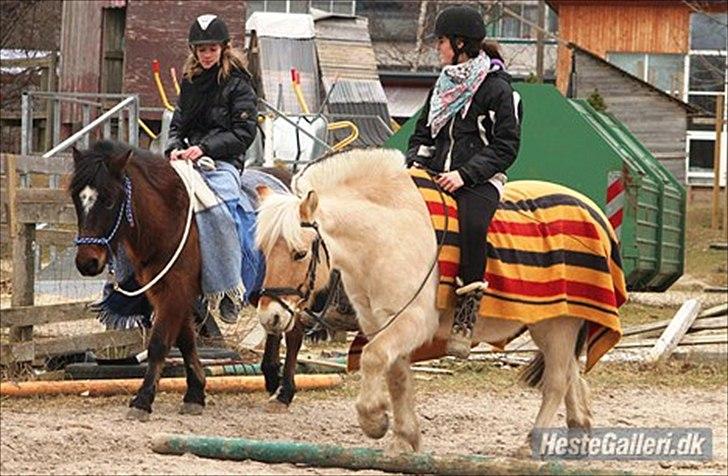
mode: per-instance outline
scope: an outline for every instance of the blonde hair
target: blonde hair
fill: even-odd
[[[218,75],[218,81],[223,80],[227,80],[230,76],[232,69],[235,68],[242,70],[247,70],[247,61],[243,53],[238,49],[233,47],[229,41],[220,46],[222,47],[220,62],[221,66]],[[189,80],[203,71],[203,67],[197,58],[196,51],[197,46],[190,46],[190,53],[186,59],[183,68],[183,77]]]

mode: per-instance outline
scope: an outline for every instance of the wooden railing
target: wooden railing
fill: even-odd
[[[73,158],[65,156],[57,156],[47,159],[37,156],[24,156],[0,153],[0,241],[11,244],[12,254],[12,290],[11,307],[0,312],[0,329],[10,328],[8,343],[0,344],[0,364],[6,365],[15,362],[32,362],[52,356],[118,346],[134,346],[142,342],[142,334],[137,331],[108,331],[83,335],[33,340],[33,327],[45,324],[90,319],[94,317],[86,308],[86,303],[58,304],[43,306],[34,306],[35,268],[36,247],[53,246],[60,248],[71,246],[75,234],[76,216],[66,188],[69,182]],[[20,188],[21,176],[30,187]],[[45,229],[36,230],[38,223],[48,224]],[[52,183],[58,183],[61,188],[52,188]]]

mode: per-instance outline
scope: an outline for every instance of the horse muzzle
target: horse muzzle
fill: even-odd
[[[75,263],[78,270],[83,276],[97,276],[103,271],[106,264],[107,258],[106,251],[95,246],[85,246],[78,248],[75,260]]]
[[[289,311],[275,301],[265,299],[261,299],[257,309],[257,313],[259,321],[268,334],[279,335],[288,332],[293,329],[295,322],[295,316]]]

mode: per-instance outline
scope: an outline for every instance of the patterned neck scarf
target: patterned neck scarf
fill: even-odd
[[[501,69],[501,62],[492,60],[482,51],[478,56],[460,64],[444,66],[435,86],[430,102],[428,124],[431,128],[431,132],[433,139],[442,128],[458,111],[462,111],[462,118],[466,116],[474,95],[493,66],[499,63],[495,69]]]

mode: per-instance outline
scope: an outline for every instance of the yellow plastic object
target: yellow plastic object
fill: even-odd
[[[160,70],[160,66],[159,61],[155,59],[152,62],[152,69],[153,75],[160,97],[165,108],[171,111],[174,111],[174,107],[170,104],[167,98],[166,93],[162,84],[161,79]]]
[[[336,121],[328,124],[327,128],[329,131],[342,129],[347,128],[351,129],[351,134],[331,147],[336,151],[339,151],[354,142],[359,136],[359,131],[357,125],[350,121]]]
[[[390,119],[390,127],[393,133],[396,133],[401,127],[401,125],[394,120],[392,119]]]
[[[138,123],[139,125],[145,133],[153,139],[153,140],[157,138],[157,135],[153,133],[153,131],[140,119],[138,119]]]
[[[304,97],[300,84],[300,76],[298,71],[296,68],[292,68],[291,71],[292,87],[295,95],[303,113],[307,115],[310,114],[310,111]]]
[[[177,77],[176,73],[176,69],[174,67],[170,68],[170,74],[172,78],[174,87],[177,95],[179,96],[181,90],[180,87]]]

